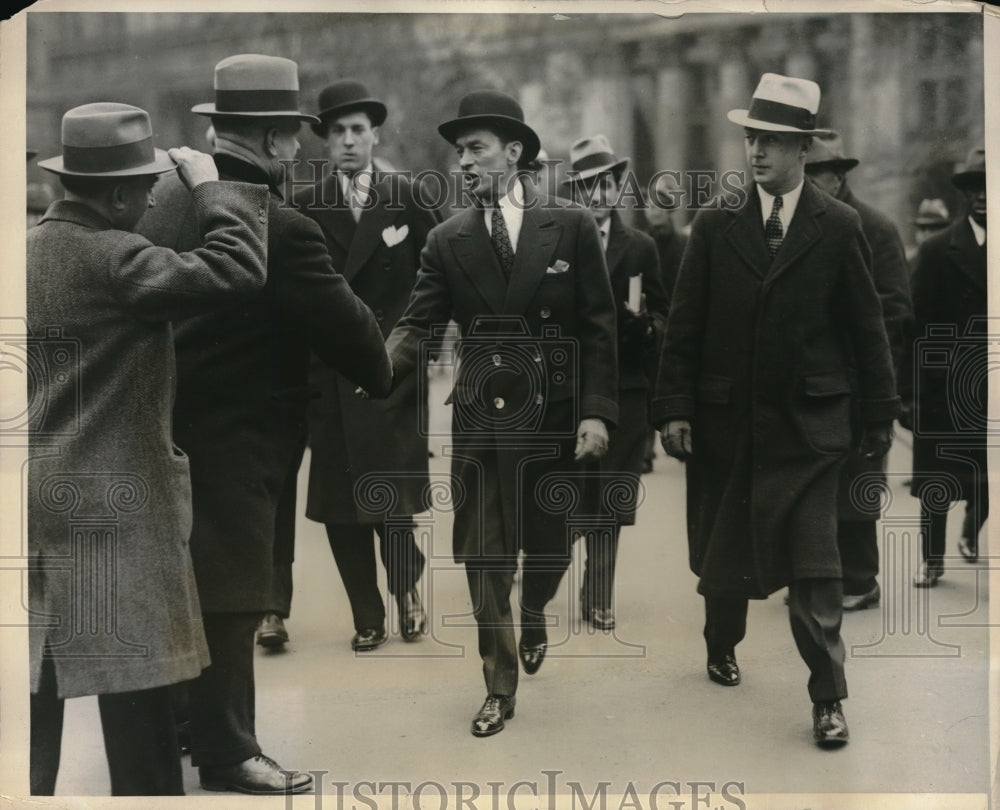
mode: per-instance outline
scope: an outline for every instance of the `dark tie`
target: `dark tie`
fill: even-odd
[[[514,261],[514,252],[504,219],[499,208],[494,207],[492,217],[492,240],[495,251],[505,278],[509,281]]]
[[[783,228],[779,217],[779,213],[782,207],[783,201],[781,196],[775,196],[773,203],[772,211],[766,222],[765,227],[765,236],[770,254],[774,256],[779,249],[783,239]]]

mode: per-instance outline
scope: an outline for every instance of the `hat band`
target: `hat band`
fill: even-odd
[[[126,144],[97,147],[81,147],[63,144],[63,163],[65,170],[84,173],[94,173],[124,170],[155,162],[155,156],[152,135],[142,140]]]
[[[594,153],[583,157],[573,163],[573,170],[577,172],[585,171],[593,168],[613,165],[619,161],[613,153],[607,152],[600,153]]]
[[[298,90],[215,90],[215,104],[217,112],[258,112],[299,110]]]
[[[765,99],[753,98],[747,113],[748,118],[764,121],[774,124],[806,130],[815,129],[815,115],[805,108],[799,107]]]

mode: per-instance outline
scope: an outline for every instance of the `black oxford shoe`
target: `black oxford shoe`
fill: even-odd
[[[741,677],[740,670],[733,653],[726,653],[723,657],[715,659],[709,658],[707,665],[707,671],[709,678],[714,682],[726,686],[737,686],[741,681]]]
[[[844,595],[843,600],[843,610],[848,612],[866,609],[870,606],[878,606],[881,594],[879,585],[876,583],[872,589],[866,593],[854,595]]]
[[[923,562],[913,580],[914,587],[927,588],[936,586],[943,573],[943,567]]]
[[[849,731],[842,710],[840,701],[813,703],[813,722],[814,738],[818,746],[825,748],[834,748],[841,747],[849,741]]]
[[[611,632],[615,627],[615,617],[614,610],[610,608],[595,608],[590,610],[586,618],[590,625],[596,629],[605,632]]]
[[[405,641],[411,642],[418,639],[427,632],[427,626],[426,615],[416,588],[412,588],[397,597],[397,604],[399,611],[401,635]]]
[[[504,721],[513,717],[516,700],[514,696],[490,694],[473,720],[471,729],[474,736],[481,737],[491,736],[503,730],[505,726]]]
[[[313,777],[309,774],[296,771],[284,771],[274,760],[262,754],[234,765],[218,766],[203,766],[199,767],[201,788],[211,791],[227,791],[258,795],[280,795],[300,793],[309,789],[313,783]]]
[[[963,536],[959,541],[958,547],[960,553],[966,562],[971,563],[976,563],[978,559],[977,541]]]
[[[256,643],[267,648],[278,648],[289,642],[289,636],[281,617],[274,613],[266,613],[258,625]]]
[[[387,639],[386,631],[384,626],[370,628],[365,628],[356,632],[351,641],[352,650],[357,652],[364,651],[371,651],[383,645]]]

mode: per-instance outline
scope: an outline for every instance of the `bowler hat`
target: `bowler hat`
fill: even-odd
[[[39,167],[56,174],[86,177],[119,177],[157,174],[173,170],[176,166],[165,151],[154,148],[150,119],[146,111],[130,105],[111,102],[98,102],[75,107],[64,114],[62,121],[62,155],[37,162]]]
[[[841,172],[847,172],[859,164],[859,159],[846,157],[842,139],[839,133],[830,131],[816,135],[806,156],[805,167],[806,172],[828,169]]]
[[[203,103],[193,106],[191,111],[201,115],[238,118],[287,117],[318,123],[317,118],[299,111],[298,65],[290,59],[258,54],[238,54],[222,60],[215,66],[214,79],[215,103]]]
[[[363,111],[367,113],[373,127],[381,126],[387,116],[387,106],[380,100],[372,96],[364,84],[356,79],[345,79],[337,81],[323,89],[320,93],[318,101],[320,123],[312,123],[311,127],[318,136],[325,137],[326,129],[330,119],[355,111]]]
[[[921,227],[943,227],[948,225],[950,221],[949,213],[946,205],[943,200],[935,198],[922,200],[918,208],[917,214],[913,221],[914,225]]]
[[[497,127],[522,143],[523,149],[520,161],[525,163],[534,159],[538,154],[540,147],[540,141],[536,133],[524,123],[524,115],[521,105],[512,97],[499,91],[486,89],[470,92],[460,100],[457,117],[438,126],[439,133],[450,143],[454,143],[462,132],[479,127]]]
[[[745,127],[759,130],[808,134],[818,134],[828,131],[816,128],[816,121],[821,95],[819,85],[809,80],[765,72],[761,77],[748,109],[730,110],[727,116],[729,120]]]
[[[962,190],[980,189],[985,187],[985,150],[983,146],[978,146],[969,151],[963,168],[954,174],[951,179],[953,185]]]
[[[570,157],[571,169],[567,171],[567,177],[562,181],[562,185],[568,185],[586,180],[606,172],[612,172],[618,181],[629,162],[628,158],[620,159],[614,154],[606,135],[598,134],[575,141],[570,147]]]

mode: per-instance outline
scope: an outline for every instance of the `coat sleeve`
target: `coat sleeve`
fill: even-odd
[[[903,246],[897,228],[888,218],[876,211],[876,216],[866,228],[866,233],[872,252],[872,263],[875,285],[881,301],[884,320],[892,354],[894,368],[898,368],[903,356],[905,338],[910,330],[913,313],[910,291],[910,279]]]
[[[377,321],[369,308],[354,293],[345,279],[334,270],[321,230],[315,222],[296,212],[285,224],[275,243],[281,253],[274,259],[281,265],[275,283],[273,303],[276,317],[296,324],[304,333],[311,349],[320,360],[375,396],[388,394],[391,378],[389,360]]]
[[[661,277],[660,262],[656,245],[652,239],[647,237],[640,240],[641,252],[639,259],[639,266],[643,276],[646,309],[652,317],[660,340],[665,332],[669,305],[668,294]]]
[[[158,321],[179,319],[198,314],[219,305],[220,300],[237,295],[257,292],[265,286],[267,259],[267,221],[268,191],[266,186],[222,181],[200,183],[192,193],[202,247],[183,253],[164,247],[158,247],[139,234],[125,234],[110,253],[108,269],[114,293],[130,311],[141,317]]]
[[[939,243],[936,239],[924,243],[919,249],[911,282],[912,291],[913,318],[911,327],[908,331],[902,359],[899,366],[899,392],[903,402],[912,408],[914,403],[915,369],[915,352],[916,340],[925,334],[927,325],[945,320],[939,306],[942,299],[939,288],[939,269],[942,258],[937,248]]]

